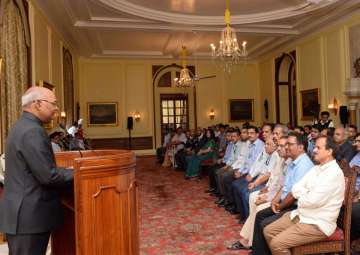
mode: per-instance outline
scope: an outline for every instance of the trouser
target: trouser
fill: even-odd
[[[251,190],[248,189],[248,187],[244,187],[238,191],[241,193],[239,193],[241,201],[243,207],[242,209],[243,213],[242,215],[244,219],[247,219],[249,215],[249,197],[251,192],[257,191],[263,188],[264,187],[263,183],[262,185],[260,185]]]
[[[164,156],[166,151],[166,147],[159,147],[161,148],[157,148],[156,152],[157,160],[158,163],[162,163],[164,159]]]
[[[231,185],[234,180],[235,180],[234,175],[234,170],[227,172],[223,174],[222,183],[223,181],[223,192],[225,200],[232,204],[234,203],[234,199],[232,194]]]
[[[240,236],[248,241],[248,245],[252,247],[254,229],[254,225],[255,219],[257,212],[269,207],[272,203],[268,202],[258,205],[255,203],[258,197],[260,190],[253,192],[250,195],[249,199],[250,213],[248,218],[247,218],[245,223],[242,228],[240,234]]]
[[[177,168],[177,169],[181,169],[185,171],[187,167],[186,156],[187,156],[186,151],[182,149],[183,150],[179,150],[175,155],[175,160]]]
[[[297,215],[292,221],[289,214],[292,212],[287,212],[279,219],[272,223],[268,225],[264,228],[264,235],[273,255],[291,255],[291,248],[299,246],[305,244],[322,240],[328,237],[315,225],[309,224],[299,223],[299,218]]]
[[[48,243],[49,242],[50,232],[45,232],[47,233],[24,234],[18,234],[14,235],[10,234],[6,234],[8,243],[9,251],[9,255],[45,255]]]
[[[359,202],[353,203],[352,211],[351,226],[350,234],[351,236],[351,240],[355,240],[360,238],[360,200]]]
[[[223,195],[224,195],[224,184],[223,180],[225,173],[226,175],[233,174],[234,170],[232,168],[224,167],[216,171],[216,175],[217,187],[219,188],[219,192]]]
[[[216,171],[226,165],[223,163],[220,164],[215,164],[215,165],[210,167],[209,170],[209,188],[212,189],[212,188],[216,189],[217,192],[219,192],[219,188],[217,187],[216,176]]]
[[[272,211],[271,207],[265,209],[258,212],[255,219],[254,230],[252,247],[253,249],[253,255],[271,255],[271,253],[265,239],[263,234],[263,230],[265,227],[281,217],[283,214],[296,208],[295,204],[294,206],[291,207],[280,212],[276,214]]]
[[[238,179],[234,180],[231,184],[231,192],[235,206],[235,210],[240,213],[242,220],[245,220],[244,215],[243,207],[242,203],[241,196],[238,195],[238,190],[242,189],[243,188],[247,188],[248,184],[248,183],[244,176],[243,176]]]

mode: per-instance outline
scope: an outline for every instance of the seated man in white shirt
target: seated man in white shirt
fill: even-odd
[[[291,255],[291,248],[305,244],[325,239],[333,234],[336,229],[338,215],[344,199],[345,183],[344,176],[342,171],[334,159],[336,145],[331,137],[319,137],[316,141],[314,152],[314,159],[318,164],[311,169],[299,182],[294,185],[290,194],[295,199],[297,199],[297,209],[287,213],[277,220],[264,228],[264,235],[273,255]]]

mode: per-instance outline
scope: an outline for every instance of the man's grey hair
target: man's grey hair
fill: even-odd
[[[276,124],[274,128],[274,129],[277,128],[281,128],[282,130],[282,132],[284,136],[288,135],[289,131],[288,127],[286,125],[282,124]]]
[[[42,98],[43,94],[41,91],[37,90],[33,90],[24,94],[21,99],[22,103],[22,107],[28,107],[33,101],[38,100]]]

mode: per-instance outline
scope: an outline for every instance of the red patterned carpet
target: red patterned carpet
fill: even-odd
[[[141,203],[141,227],[140,246],[142,255],[161,255],[180,254],[184,255],[237,254],[247,254],[244,252],[233,252],[226,249],[226,246],[238,238],[240,227],[235,218],[224,210],[217,207],[214,203],[215,199],[204,192],[207,187],[207,178],[203,178],[200,182],[183,180],[183,172],[177,172],[169,168],[163,168],[156,164],[154,157],[139,157],[137,163],[137,178],[140,185]]]

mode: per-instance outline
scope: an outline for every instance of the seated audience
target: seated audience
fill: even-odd
[[[294,199],[290,193],[294,184],[298,183],[307,172],[314,166],[312,162],[305,152],[307,148],[307,142],[303,135],[295,133],[290,133],[288,137],[288,153],[293,162],[289,165],[283,187],[275,196],[271,203],[271,207],[259,211],[256,215],[254,227],[253,241],[252,246],[254,255],[260,255],[271,254],[263,235],[263,230],[265,227],[279,218],[285,213],[295,208],[296,207]]]
[[[168,146],[165,154],[164,161],[162,165],[164,167],[170,167],[172,164],[175,168],[176,167],[175,162],[175,156],[176,152],[184,148],[184,143],[185,143],[187,139],[185,134],[183,131],[182,127],[178,127],[176,130],[176,132],[172,138],[171,139],[170,145]]]
[[[248,130],[244,128],[240,131],[239,129],[235,129],[232,134],[233,149],[231,159],[225,166],[219,169],[215,172],[216,177],[215,177],[217,189],[218,189],[220,194],[219,198],[216,202],[220,207],[224,207],[230,204],[228,197],[228,191],[224,183],[224,179],[230,178],[233,176],[234,168],[234,164],[242,164],[245,160],[248,153],[248,146],[249,142],[247,141],[248,137]]]
[[[214,131],[210,129],[208,129],[206,133],[206,142],[204,146],[194,155],[189,158],[187,166],[186,173],[185,177],[189,179],[195,178],[199,178],[200,165],[202,161],[209,159],[215,159],[216,157],[216,152],[217,146],[216,144]]]
[[[342,127],[340,127],[335,129],[334,138],[334,140],[337,145],[336,156],[335,155],[336,160],[340,161],[343,160],[347,160],[345,161],[349,163],[356,153],[356,151],[353,147],[351,143],[347,141],[345,134],[345,129]]]
[[[195,135],[195,131],[193,130],[189,130],[185,132],[185,134],[187,139],[184,145],[184,148],[176,152],[175,156],[176,168],[174,169],[182,171],[186,169],[187,165],[186,158],[189,157],[194,154],[194,153],[196,146]]]
[[[291,162],[291,160],[288,156],[287,149],[287,136],[282,136],[278,142],[277,152],[280,157],[274,169],[272,169],[270,177],[265,187],[258,191],[256,191],[250,194],[249,204],[250,208],[250,214],[242,228],[240,234],[240,239],[227,248],[233,250],[249,249],[252,245],[253,232],[254,228],[254,223],[257,212],[262,210],[271,206],[271,201],[278,192],[283,186],[285,174],[287,170],[287,168]]]
[[[317,124],[314,124],[311,129],[310,137],[308,141],[307,153],[311,159],[313,155],[313,151],[315,147],[315,142],[318,137],[319,137],[322,130],[321,126]]]
[[[266,183],[270,176],[271,170],[273,170],[275,166],[279,160],[279,156],[276,151],[277,147],[272,136],[269,136],[265,143],[265,149],[263,153],[261,153],[251,167],[249,173],[244,178],[240,179],[244,182],[233,187],[234,198],[237,204],[236,207],[240,210],[240,214],[244,222],[249,215],[249,197],[252,192],[259,190],[264,187]]]
[[[347,140],[351,142],[352,143],[355,139],[357,132],[357,127],[354,125],[351,124],[347,126]]]
[[[52,133],[51,133],[49,137],[50,137],[52,148],[54,153],[57,152],[63,151],[63,150],[60,143],[61,139],[62,132],[56,131]]]
[[[330,114],[328,111],[322,111],[320,115],[320,120],[315,120],[313,124],[317,124],[319,125],[321,130],[325,128],[334,127],[334,124],[330,118],[329,120]]]
[[[167,147],[170,145],[171,139],[174,134],[174,131],[171,129],[166,129],[164,137],[164,140],[162,146],[163,147],[157,148],[156,154],[157,156],[157,162],[161,164],[163,163],[165,154],[166,152]]]
[[[234,190],[237,185],[242,186],[244,181],[245,176],[249,173],[251,167],[256,160],[260,154],[264,152],[264,145],[263,141],[259,139],[259,131],[257,127],[253,126],[248,126],[248,141],[249,139],[248,151],[245,159],[241,165],[236,162],[232,166],[234,170],[232,174],[227,176],[222,180],[226,194],[228,205],[227,210],[231,212],[232,214],[236,214],[240,212],[241,208],[239,208],[241,202],[238,200],[235,201],[235,192]]]
[[[336,145],[330,137],[319,137],[316,141],[316,145],[314,151],[314,159],[318,165],[314,166],[299,182],[294,185],[291,191],[288,195],[293,201],[297,200],[297,208],[284,214],[281,218],[268,225],[264,229],[264,235],[273,255],[291,254],[291,248],[305,244],[325,239],[333,234],[337,226],[337,219],[344,199],[345,183],[343,172],[334,159]]]
[[[234,143],[232,141],[232,133],[235,132],[231,129],[227,129],[225,137],[226,143],[226,147],[225,152],[223,156],[217,160],[216,164],[209,168],[209,189],[208,191],[215,194],[215,193],[219,193],[219,190],[217,189],[216,180],[216,172],[219,168],[220,169],[226,165],[230,165],[232,164],[234,159],[233,150]],[[246,132],[247,134],[247,129]]]
[[[357,153],[352,159],[349,164],[350,167],[356,166],[360,167],[360,133],[357,133],[353,143],[356,149]],[[357,200],[359,198],[360,182],[360,173],[357,174],[356,182],[355,186],[356,198]]]

